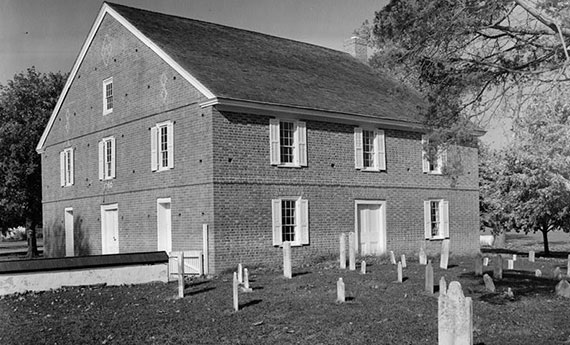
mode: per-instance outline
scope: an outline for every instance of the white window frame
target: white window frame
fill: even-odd
[[[422,169],[423,173],[440,175],[443,174],[443,167],[447,160],[447,150],[443,149],[438,149],[437,157],[436,161],[432,163],[430,162],[428,152],[425,150],[429,143],[428,135],[423,133],[422,138]]]
[[[290,241],[292,246],[300,246],[309,244],[309,225],[308,204],[308,200],[297,197],[284,197],[272,200],[272,222],[273,246],[281,246],[283,242],[282,215],[282,209],[283,201],[295,201],[295,226],[294,241]]]
[[[151,128],[151,171],[166,171],[174,168],[174,124],[171,120],[157,124]],[[166,141],[164,142],[161,135],[162,128],[166,128]],[[165,151],[167,159],[165,163],[161,154]],[[166,150],[161,150],[163,142],[166,146]]]
[[[441,199],[429,199],[424,201],[424,230],[425,238],[429,240],[441,240],[449,238],[449,204],[447,200]],[[438,233],[436,235],[432,234],[432,216],[431,207],[432,203],[438,203],[439,225]]]
[[[270,164],[280,167],[300,167],[307,166],[307,144],[306,123],[302,121],[297,120],[281,119],[275,118],[270,120]],[[281,123],[289,123],[293,124],[293,162],[282,162],[281,159],[281,137],[280,137]]]
[[[356,127],[354,129],[354,140],[355,162],[355,168],[364,171],[386,171],[385,133],[384,130],[374,128]],[[373,142],[373,166],[365,166],[364,161],[365,163],[364,157],[365,153],[364,148],[364,131],[372,132],[374,137]]]
[[[114,91],[113,78],[111,77],[109,78],[104,80],[103,83],[103,115],[107,115],[113,112],[114,102]],[[107,86],[111,84],[111,92],[110,96],[107,96]],[[108,102],[110,97],[111,101],[112,102]],[[110,109],[109,107],[109,103],[112,103],[110,105]]]
[[[66,148],[60,152],[60,185],[63,187],[73,186],[74,182],[74,150],[71,146],[70,148]]]
[[[116,140],[113,136],[104,138],[100,141],[98,145],[99,155],[99,180],[108,180],[116,178]],[[111,150],[109,158],[108,153],[109,145]]]

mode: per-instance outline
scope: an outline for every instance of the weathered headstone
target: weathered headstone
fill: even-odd
[[[473,345],[472,298],[464,296],[460,283],[456,281],[452,281],[446,294],[440,294],[438,300],[438,345]]]
[[[503,276],[503,262],[502,257],[501,255],[497,255],[497,257],[495,263],[493,275],[493,278],[497,280],[501,280]]]
[[[366,261],[362,261],[361,264],[361,274],[366,274]]]
[[[356,255],[355,251],[356,247],[356,237],[354,232],[350,232],[349,235],[349,270],[353,271],[356,270]]]
[[[535,277],[542,277],[542,273],[540,269],[536,269],[535,272]]]
[[[406,258],[404,254],[401,255],[402,268],[406,268],[407,267]]]
[[[442,242],[441,254],[440,259],[440,268],[445,269],[449,268],[448,267],[449,256],[450,248],[450,244],[449,239],[444,239]]]
[[[432,266],[431,261],[426,265],[425,272],[425,291],[430,294],[434,294],[434,271]]]
[[[243,292],[251,292],[253,291],[249,284],[249,272],[247,268],[244,268],[244,281],[242,289]]]
[[[488,257],[484,257],[483,260],[483,266],[486,267],[489,265],[489,259]]]
[[[509,286],[506,293],[506,296],[511,299],[515,298],[514,297],[514,294],[511,288]]]
[[[233,307],[236,312],[239,310],[238,290],[239,284],[238,275],[237,277],[237,272],[234,272],[233,277]]]
[[[529,262],[535,262],[535,251],[529,251]]]
[[[447,286],[446,282],[445,277],[442,276],[440,279],[439,284],[439,293],[440,295],[443,294],[445,295],[447,292]]]
[[[510,259],[506,262],[508,263],[508,268],[506,269],[510,270],[513,270],[514,268],[514,260]]]
[[[562,279],[562,274],[560,269],[557,265],[553,271],[552,276],[553,279],[558,280]]]
[[[495,293],[496,291],[496,289],[492,278],[487,274],[486,273],[483,277],[484,282],[486,290],[490,292]]]
[[[482,255],[481,253],[477,253],[474,260],[475,260],[475,275],[477,276],[481,276],[483,273],[483,260]]]
[[[425,251],[423,247],[420,248],[419,257],[419,261],[420,265],[426,265],[427,263],[427,256]]]
[[[238,277],[238,282],[241,284],[243,284],[243,266],[240,262],[238,265],[238,269],[237,273]]]
[[[345,302],[345,285],[342,278],[339,278],[337,282],[337,302],[341,303],[344,302]]]
[[[178,253],[177,257],[178,263],[177,261],[178,267],[178,297],[180,298],[184,298],[184,268],[184,252],[182,251]]]
[[[291,251],[291,242],[287,241],[283,242],[283,263],[284,277],[290,279],[292,278],[292,272]]]
[[[397,264],[396,262],[395,255],[393,251],[390,251],[390,258],[391,264],[395,265]]]
[[[342,269],[346,269],[346,234],[341,232],[339,240],[340,244],[340,268]]]
[[[398,262],[397,268],[398,282],[401,283],[403,282],[403,271],[401,262]]]
[[[555,290],[556,294],[559,296],[565,297],[566,298],[570,298],[570,285],[567,280],[563,279],[556,285]]]
[[[512,257],[512,259],[513,261],[517,261],[517,254],[513,254]]]

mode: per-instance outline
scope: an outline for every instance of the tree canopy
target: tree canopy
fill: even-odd
[[[35,150],[37,144],[66,81],[66,77],[60,73],[41,74],[33,67],[24,72],[15,75],[13,80],[8,81],[6,86],[0,84],[0,228],[4,231],[8,228],[22,225],[35,231],[35,226],[42,223],[41,186],[41,165],[40,157]]]

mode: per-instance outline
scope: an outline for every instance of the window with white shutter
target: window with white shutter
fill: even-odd
[[[424,230],[426,239],[440,239],[449,238],[449,208],[447,200],[439,199],[424,200]]]
[[[272,200],[272,231],[273,245],[276,246],[282,245],[283,242],[288,241],[294,246],[309,245],[309,227],[308,204],[308,200],[299,198],[282,198]]]
[[[74,148],[65,148],[60,154],[60,186],[65,187],[70,186],[74,184]]]
[[[368,171],[379,171],[386,170],[385,138],[385,134],[383,130],[375,129],[366,129],[359,127],[355,127],[354,130],[355,156],[355,168]]]
[[[174,169],[174,130],[172,121],[168,121],[166,122],[160,123],[151,128],[151,171],[160,171]]]
[[[113,79],[112,77],[103,81],[103,115],[105,115],[110,114],[113,110],[114,103],[113,94]]]
[[[99,153],[99,180],[107,180],[115,178],[116,166],[116,146],[114,137],[109,137],[101,140],[98,145]]]
[[[306,123],[302,121],[292,121],[276,119],[270,119],[269,129],[270,135],[270,164],[282,167],[296,167],[307,166],[307,144]]]

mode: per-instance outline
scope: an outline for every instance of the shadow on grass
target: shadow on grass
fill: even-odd
[[[256,305],[262,302],[262,300],[258,299],[256,299],[239,305],[239,309],[241,309]]]
[[[195,295],[207,292],[216,289],[215,287],[208,287],[201,289],[192,291],[187,293],[184,294],[186,295]]]
[[[503,271],[503,277],[501,280],[493,279],[497,292],[505,291],[509,288],[511,288],[516,298],[524,296],[547,295],[551,295],[554,291],[558,280],[555,280],[548,277],[536,277],[533,272],[514,270]],[[460,275],[461,278],[471,279],[471,287],[476,287],[478,290],[482,288],[484,289],[484,285],[482,276],[477,276],[471,271]],[[480,298],[491,303],[497,302],[495,294],[484,293]],[[487,271],[483,273],[493,277],[493,271]]]
[[[295,277],[309,274],[312,272],[305,271],[303,272],[301,272],[293,273],[292,276]]]
[[[484,254],[515,254],[520,255],[525,257],[528,255],[528,251],[513,250],[504,248],[481,248],[481,252]],[[534,253],[536,258],[552,258],[567,259],[570,252],[566,251],[552,251],[547,255],[542,251]],[[567,244],[567,242],[555,242],[551,244]],[[526,246],[530,247],[535,245],[535,243],[532,243]]]

